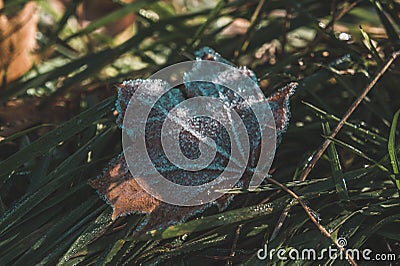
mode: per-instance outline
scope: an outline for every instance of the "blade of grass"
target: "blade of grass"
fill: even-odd
[[[343,200],[349,200],[348,190],[347,189],[346,182],[344,178],[338,154],[335,146],[333,142],[332,141],[327,151],[330,159],[330,163],[331,167],[333,180],[335,184],[336,190],[339,196]],[[331,133],[330,127],[328,122],[323,122],[322,125],[323,130],[325,135],[330,135]]]
[[[0,141],[0,145],[1,145],[14,140],[25,135],[34,131],[38,129],[40,129],[46,127],[53,127],[56,125],[48,124],[41,124],[18,132],[12,135],[7,137]]]
[[[57,37],[68,21],[70,17],[76,14],[77,9],[83,0],[77,0],[69,2],[63,15],[59,21],[58,20],[57,26],[54,32],[51,36],[53,37]],[[51,40],[53,41],[53,42],[57,40],[55,39]]]
[[[375,140],[384,143],[388,142],[387,141],[387,139],[369,130],[364,129],[356,125],[346,121],[344,125],[358,132],[363,135],[369,136],[372,140]],[[310,103],[306,102],[303,101],[302,103],[312,110],[328,119],[336,122],[340,122],[340,118],[321,109],[315,106]]]
[[[218,16],[227,3],[227,1],[225,0],[220,0],[217,5],[209,14],[205,23],[203,23],[200,27],[195,33],[193,37],[190,41],[189,43],[189,47],[194,48],[195,48],[199,45],[198,40],[201,39],[202,36],[205,31],[209,26]]]
[[[141,241],[149,239],[165,239],[174,237],[193,232],[204,230],[215,227],[248,220],[261,216],[267,215],[272,213],[276,211],[280,208],[284,207],[283,204],[261,204],[263,205],[258,205],[239,209],[222,213],[207,217],[202,218],[166,228],[167,229],[149,231],[142,235],[134,237],[127,238],[126,241]]]
[[[129,245],[133,243],[128,243],[123,239],[125,238],[132,234],[132,233],[138,225],[142,220],[144,218],[143,215],[133,215],[127,218],[127,219],[125,228],[118,233],[114,235],[113,242],[113,243],[109,245],[109,248],[105,250],[99,261],[99,263],[106,264],[110,264],[111,262],[111,265],[117,264],[117,260],[119,259],[118,253],[122,251],[123,252],[124,251],[124,247],[131,246]]]
[[[332,138],[334,138],[343,126],[350,116],[355,110],[366,96],[369,92],[375,85],[378,81],[389,68],[392,64],[398,57],[400,55],[400,51],[395,51],[377,73],[372,80],[366,87],[362,93],[351,106],[350,106],[341,120],[335,128],[330,136]],[[317,162],[321,157],[330,144],[330,140],[328,139],[323,143],[306,168],[301,175],[300,180],[305,180]]]
[[[43,155],[56,145],[88,127],[95,121],[111,111],[114,104],[115,98],[111,97],[103,101],[53,130],[45,135],[41,137],[28,146],[20,150],[0,163],[0,184],[4,183],[11,171],[15,171],[21,165],[25,162],[35,157]]]
[[[62,185],[69,181],[74,176],[73,173],[81,170],[80,168],[76,168],[87,156],[87,152],[91,150],[93,146],[102,141],[104,139],[95,137],[90,141],[88,142],[65,160],[46,177],[42,181],[46,180],[43,186],[38,190],[25,196],[10,210],[3,215],[0,220],[0,235],[10,228],[25,216],[31,210]],[[103,133],[107,134],[107,130]]]
[[[361,26],[360,27],[360,31],[364,40],[364,44],[369,51],[370,51],[374,58],[376,62],[378,62],[381,64],[383,61],[376,49],[371,39],[368,34],[368,33],[365,32]]]
[[[57,265],[68,265],[68,262],[72,256],[78,252],[82,248],[92,241],[102,233],[111,223],[111,216],[112,212],[111,208],[108,208],[100,214],[95,221],[92,222],[84,231],[74,242],[69,248],[67,252],[61,257]]]
[[[129,4],[125,5],[121,8],[97,20],[90,23],[90,24],[80,31],[67,37],[64,41],[65,42],[66,42],[72,39],[89,33],[99,28],[112,23],[130,14],[137,12],[145,6],[151,4],[155,2],[154,0],[137,0]]]
[[[197,252],[201,250],[215,246],[224,242],[228,239],[228,235],[219,236],[215,234],[195,241],[191,241],[183,244],[177,247],[170,248],[168,247],[162,247],[158,249],[153,249],[151,254],[144,254],[152,257],[144,262],[150,264],[160,264],[166,260],[182,254],[187,254],[191,252]],[[136,261],[138,261],[144,257],[143,256]]]
[[[400,113],[400,108],[395,114],[393,118],[391,127],[390,132],[389,140],[388,141],[388,150],[392,167],[395,180],[397,188],[400,192],[400,182],[399,167],[399,163],[396,151],[395,144],[395,140],[397,125]]]
[[[93,195],[86,201],[80,205],[60,220],[53,226],[47,230],[43,236],[34,244],[21,256],[17,259],[15,263],[20,265],[24,265],[28,264],[33,261],[37,261],[46,254],[54,248],[68,236],[68,234],[63,234],[66,230],[70,231],[85,218],[87,218],[89,211],[97,202]]]
[[[398,32],[395,29],[384,11],[380,1],[378,0],[373,0],[374,7],[376,8],[377,12],[382,23],[386,31],[388,36],[392,43],[394,47],[394,49],[398,49],[400,44],[400,40]]]
[[[336,138],[331,138],[328,136],[324,136],[325,138],[329,138],[331,141],[340,146],[365,159],[372,163],[381,170],[385,172],[390,173],[389,169],[382,164],[375,160],[371,158],[363,152],[347,143],[344,142]]]

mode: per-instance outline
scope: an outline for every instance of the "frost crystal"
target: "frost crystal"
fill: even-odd
[[[172,121],[179,129],[178,139],[180,149],[183,155],[190,160],[195,160],[202,156],[203,145],[210,145],[216,149],[215,156],[207,168],[197,172],[182,169],[171,163],[166,155],[160,138],[164,121],[175,106],[184,101],[186,97],[209,96],[219,100],[227,110],[234,110],[244,122],[246,129],[249,134],[250,156],[247,166],[248,170],[241,177],[235,187],[243,187],[249,184],[251,176],[251,170],[257,163],[259,154],[260,138],[259,125],[252,110],[251,106],[267,101],[271,108],[275,123],[278,142],[281,138],[281,134],[286,130],[290,116],[289,105],[289,98],[293,93],[298,83],[291,83],[267,99],[253,98],[247,102],[227,86],[217,85],[222,83],[235,85],[241,91],[245,91],[249,84],[236,73],[224,70],[217,72],[197,68],[195,63],[192,70],[184,74],[184,86],[168,90],[153,107],[146,122],[145,132],[148,154],[158,172],[174,183],[186,186],[197,186],[211,181],[217,176],[224,171],[229,160],[240,162],[240,158],[230,158],[232,141],[239,141],[235,138],[231,140],[225,128],[220,122],[205,116],[188,118],[184,108],[178,111]],[[180,223],[214,205],[221,210],[225,209],[233,198],[233,194],[227,194],[210,203],[196,206],[177,206],[160,201],[149,194],[138,184],[137,180],[146,179],[146,169],[141,169],[140,162],[136,166],[142,173],[138,176],[133,176],[129,170],[123,154],[112,160],[104,171],[102,175],[88,182],[113,209],[112,219],[135,212],[147,214],[146,223],[137,229],[137,233],[152,229],[164,228],[173,224]],[[118,114],[116,121],[119,127],[124,128],[128,134],[134,137],[138,132],[131,130],[132,124],[123,124],[124,116],[130,101],[139,100],[134,97],[136,91],[140,88],[146,88],[150,96],[158,93],[168,86],[163,80],[144,80],[138,79],[123,82],[118,89],[118,99],[116,103]],[[209,47],[204,47],[195,53],[197,61],[208,60],[224,63],[233,66],[233,64],[223,58]],[[253,72],[246,67],[237,68],[245,75],[249,77],[257,84],[257,79]],[[204,76],[206,80],[211,80],[214,82],[198,81],[192,82],[191,76]],[[233,118],[226,116],[222,122],[229,124]],[[134,150],[130,151],[134,155]]]

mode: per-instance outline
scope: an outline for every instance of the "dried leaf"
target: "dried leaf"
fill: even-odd
[[[6,74],[6,81],[10,82],[22,76],[25,72],[31,68],[33,60],[31,53],[36,44],[35,36],[37,28],[37,21],[36,4],[33,2],[28,2],[18,13],[7,16],[4,12],[0,15],[0,49],[1,53],[0,58],[0,76],[1,80]],[[3,1],[0,0],[0,8],[3,7]]]
[[[223,101],[228,106],[240,114],[243,120],[248,121],[247,131],[252,132],[258,125],[254,116],[247,107],[243,107],[243,99],[227,88],[216,88],[216,84],[205,82],[194,82],[186,81],[183,88],[170,90],[158,107],[151,111],[149,116],[150,126],[147,147],[151,147],[149,154],[158,171],[168,179],[176,183],[190,186],[202,184],[215,178],[226,166],[226,162],[229,158],[230,145],[223,142],[224,131],[215,121],[204,119],[194,119],[190,121],[195,127],[198,132],[214,139],[218,144],[220,148],[217,153],[214,160],[205,171],[192,172],[190,176],[182,170],[170,164],[162,150],[160,136],[165,114],[159,110],[169,110],[178,103],[185,99],[184,94],[189,97],[213,95]],[[136,181],[145,176],[132,176],[129,171],[123,153],[118,158],[112,161],[100,177],[90,180],[89,183],[114,210],[112,218],[115,219],[120,216],[132,213],[147,213],[147,220],[137,229],[137,233],[151,229],[159,229],[174,224],[180,223],[214,205],[221,210],[225,209],[233,198],[231,194],[224,195],[213,202],[197,206],[178,206],[163,202],[149,195]],[[291,83],[267,99],[275,120],[278,139],[286,129],[289,118],[289,99],[298,83]],[[123,119],[130,100],[136,90],[142,85],[151,90],[155,91],[166,85],[158,80],[136,80],[124,82],[119,88],[116,106],[118,112],[117,123],[122,129]],[[198,152],[198,138],[188,131],[182,130],[179,139],[183,153],[189,157],[196,157]],[[195,53],[198,60],[211,60],[231,64],[210,48],[206,47]],[[260,145],[260,136],[256,133],[251,135],[250,142],[251,149],[249,167],[257,163],[258,149]],[[240,80],[229,72],[210,73],[206,80],[212,80],[225,79],[241,88]],[[248,185],[252,173],[246,172],[235,186],[239,187]],[[242,66],[241,70],[255,81],[257,80],[253,72]],[[190,81],[190,75],[197,71],[194,66],[192,72],[186,73],[186,78]],[[136,167],[141,167],[139,162]],[[146,169],[142,169],[145,174]]]

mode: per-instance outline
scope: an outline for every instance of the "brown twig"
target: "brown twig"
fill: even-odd
[[[397,58],[400,54],[400,51],[395,51],[390,57],[375,76],[371,82],[366,86],[363,92],[353,103],[348,109],[343,117],[329,136],[324,142],[312,159],[303,172],[300,178],[300,181],[305,181],[309,174],[330,144],[332,139],[334,139],[340,130],[347,121],[350,116],[355,110],[377,82],[383,75],[387,71],[390,66]]]
[[[232,259],[235,255],[236,251],[236,248],[239,237],[243,224],[239,224],[236,229],[235,234],[235,236],[232,245],[229,257],[230,257],[227,261],[225,265],[227,266],[229,265],[233,265],[233,263]]]
[[[300,177],[300,181],[305,181],[309,174],[330,144],[332,139],[336,136],[347,120],[378,81],[388,69],[390,66],[397,58],[400,54],[400,51],[395,51],[378,72],[373,79],[365,88],[363,92],[349,108],[343,117],[332,132],[330,136],[326,139],[318,151],[313,157],[311,161],[305,169]],[[279,186],[283,189],[284,185],[278,185],[280,183],[270,178],[266,178],[271,182]],[[320,226],[306,207],[305,209],[314,223],[314,221]],[[282,222],[286,217],[288,212],[286,212],[282,214]],[[291,193],[289,193],[290,190],[285,187],[284,190],[293,196]],[[304,208],[303,203],[299,201]],[[329,235],[330,237],[330,233],[325,230]]]
[[[284,221],[288,215],[292,205],[292,202],[290,202],[285,208],[281,214],[272,234],[271,233],[270,241],[272,241],[278,234],[283,225]]]
[[[233,258],[235,257],[236,253],[236,248],[237,244],[241,231],[243,224],[239,224],[236,229],[235,231],[235,235],[233,240],[229,257],[230,259],[227,260],[225,266],[233,265]],[[247,205],[249,201],[249,196],[247,196],[245,201],[242,207],[247,206]]]
[[[236,58],[240,55],[240,53],[246,50],[249,44],[249,36],[250,36],[252,31],[255,27],[262,8],[264,6],[265,2],[265,0],[260,0],[252,16],[250,21],[250,25],[247,30],[244,36],[242,44],[240,48],[235,50],[234,55],[235,59]]]
[[[361,0],[357,0],[349,5],[350,6],[345,7],[339,12],[336,11],[337,4],[336,1],[332,3],[332,16],[331,20],[328,23],[325,28],[326,29],[332,28],[333,31],[335,22],[339,20],[350,11],[357,5],[361,2]]]
[[[334,12],[332,17],[328,23],[322,28],[324,29],[319,29],[318,33],[315,39],[309,44],[307,49],[305,50],[308,52],[312,50],[315,46],[319,44],[324,35],[321,35],[321,33],[325,33],[324,34],[328,33],[329,29],[333,30],[334,26],[334,23],[339,20],[349,12],[361,2],[361,0],[357,0],[348,6],[343,8],[340,12]]]
[[[380,79],[390,66],[397,58],[400,54],[400,51],[395,51],[391,56],[386,62],[373,79],[365,88],[363,92],[349,108],[346,113],[332,132],[330,136],[327,137],[324,143],[323,143],[318,151],[313,157],[311,161],[304,170],[300,178],[300,181],[305,181],[309,174],[323,154],[331,142],[346,122],[349,117],[355,110],[362,101],[377,82]],[[280,226],[286,218],[289,211],[285,209],[280,218],[279,223],[274,232],[276,235],[280,228]]]
[[[320,224],[318,222],[314,216],[310,211],[309,208],[299,196],[291,190],[279,182],[274,179],[267,177],[266,179],[270,182],[274,184],[289,194],[295,199],[298,201],[305,211],[306,213],[314,224],[315,224],[322,234],[329,238],[333,240],[331,234]],[[341,245],[337,241],[333,241],[333,242],[337,248],[338,247],[340,251],[346,254],[346,249]],[[354,260],[350,254],[347,254],[346,259],[348,259],[349,263],[352,265],[357,265],[357,264]]]

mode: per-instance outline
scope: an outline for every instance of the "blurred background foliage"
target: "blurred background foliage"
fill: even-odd
[[[346,237],[348,248],[371,249],[376,252],[400,254],[399,170],[397,158],[397,122],[400,106],[399,87],[399,62],[394,63],[359,106],[305,181],[300,182],[299,177],[312,156],[349,107],[392,53],[399,49],[400,2],[396,0],[343,0],[321,1],[312,0],[218,1],[204,0],[126,1],[52,0],[48,1],[4,0],[0,2],[0,213],[0,264],[30,265],[35,264],[128,264],[229,265],[233,264],[264,265],[255,254],[267,242],[269,249],[314,248],[318,250],[329,247],[339,237]],[[291,80],[301,83],[291,102],[292,115],[290,125],[277,152],[271,172],[272,177],[293,190],[307,202],[309,209],[331,234],[331,240],[322,234],[292,197],[272,184],[263,185],[257,192],[231,191],[239,194],[227,211],[218,214],[213,208],[194,220],[163,231],[152,232],[135,239],[129,238],[142,216],[130,215],[111,223],[111,210],[87,184],[87,180],[100,174],[107,162],[121,152],[120,130],[116,128],[114,104],[117,84],[127,79],[145,78],[167,65],[194,58],[192,52],[203,46],[210,46],[235,64],[249,66],[259,76],[261,88],[267,96]],[[321,264],[346,264],[346,261],[325,258],[319,262],[301,261],[296,263]],[[280,219],[282,213],[288,214],[285,220]],[[269,263],[278,263],[276,257]]]

